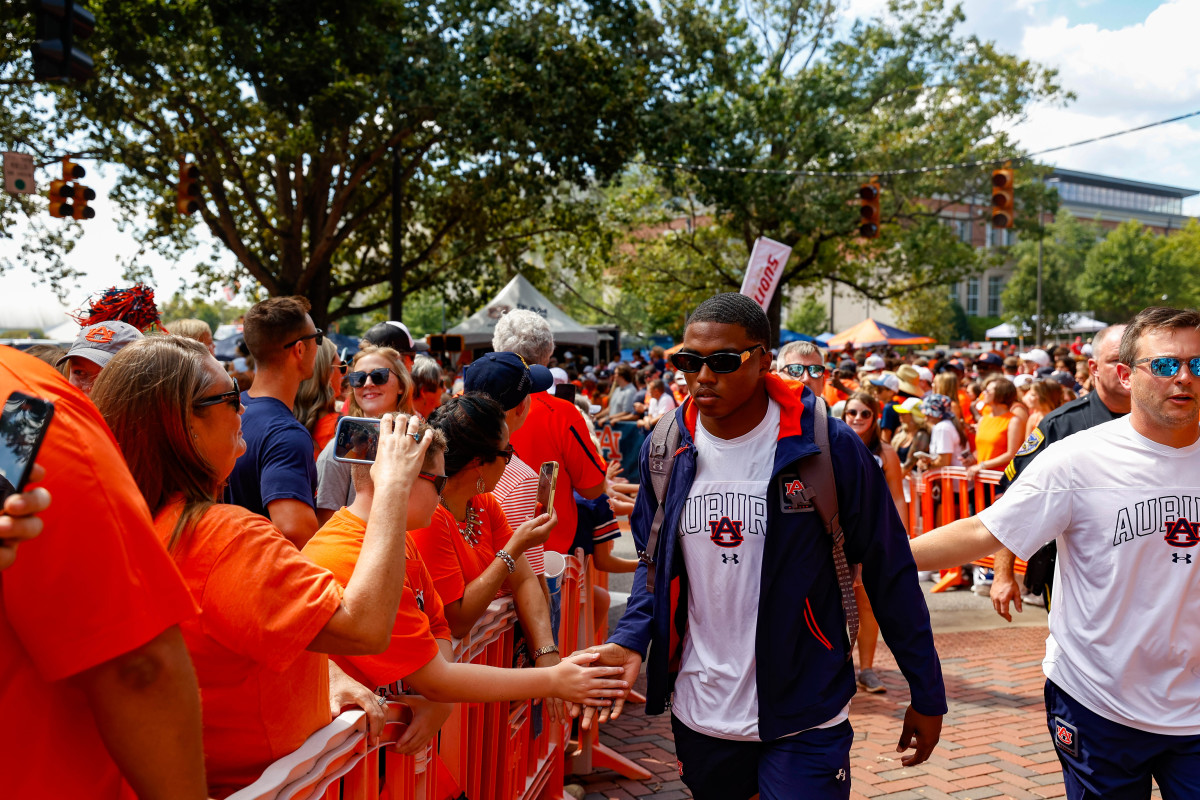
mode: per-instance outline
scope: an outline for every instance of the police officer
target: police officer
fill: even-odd
[[[1117,376],[1120,340],[1126,325],[1116,324],[1103,329],[1094,336],[1092,357],[1087,361],[1092,380],[1092,391],[1083,397],[1065,404],[1045,416],[1024,443],[1006,469],[999,486],[1001,492],[1005,491],[1021,472],[1050,444],[1078,432],[1123,416],[1130,412],[1130,391],[1122,386]],[[1013,604],[1017,612],[1022,612],[1022,600],[1018,583],[1014,575],[1014,555],[1010,550],[1002,549],[995,554],[994,575],[990,596],[997,613],[1010,622],[1009,602]],[[1050,604],[1057,545],[1053,540],[1036,553],[1030,560],[1025,584],[1032,595],[1044,594],[1047,608]]]

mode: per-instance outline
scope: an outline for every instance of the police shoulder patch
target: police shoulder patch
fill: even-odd
[[[1044,440],[1044,435],[1040,429],[1035,428],[1033,432],[1029,435],[1016,454],[1016,457],[1024,456],[1035,451],[1041,444]]]

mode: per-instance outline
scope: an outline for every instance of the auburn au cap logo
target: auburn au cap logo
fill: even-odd
[[[110,343],[116,334],[112,329],[102,326],[98,326],[89,331],[85,336],[85,340],[95,343]]]

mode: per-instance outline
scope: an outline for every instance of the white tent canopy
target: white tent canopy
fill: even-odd
[[[1066,316],[1064,320],[1065,324],[1057,333],[1064,333],[1079,334],[1096,332],[1108,326],[1108,323],[1096,320],[1081,314],[1071,314]],[[1029,335],[1031,332],[1029,328],[1023,326],[1022,330],[1018,333],[1016,326],[1010,323],[1006,323],[987,330],[985,335],[987,339],[1003,339]]]
[[[40,329],[44,332],[70,322],[75,327],[69,338],[73,338],[78,329],[78,325],[70,320],[67,311],[48,288],[21,285],[14,281],[6,281],[4,291],[0,296],[0,330]]]
[[[524,277],[518,273],[495,297],[492,301],[446,333],[463,335],[465,349],[490,346],[498,319],[510,310],[521,309],[532,311],[544,317],[550,325],[556,344],[595,347],[600,336],[597,331],[579,324],[550,301]]]

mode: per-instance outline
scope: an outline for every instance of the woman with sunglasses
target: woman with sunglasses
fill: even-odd
[[[232,380],[201,343],[178,336],[154,336],[127,347],[111,361],[96,383],[91,397],[110,427],[154,519],[155,526],[202,612],[180,626],[201,686],[206,764],[210,792],[220,798],[256,780],[266,766],[295,749],[332,718],[331,702],[340,709],[344,698],[331,692],[331,671],[326,654],[372,654],[386,648],[404,587],[407,506],[432,437],[413,416],[382,419],[378,458],[372,469],[376,507],[355,574],[343,589],[331,573],[306,560],[267,518],[217,500],[238,458],[245,450],[239,393]],[[355,697],[383,723],[370,692],[355,685]]]
[[[346,410],[346,416],[354,417],[379,418],[388,413],[412,414],[413,381],[400,353],[392,348],[367,345],[354,358],[350,371],[342,378],[352,392]],[[337,510],[353,502],[354,493],[350,464],[333,460],[335,442],[330,440],[317,457],[318,487],[316,497],[316,513],[318,521],[322,525],[330,519]]]
[[[880,433],[881,406],[878,399],[871,393],[860,391],[852,394],[847,401],[843,413],[843,421],[860,437],[879,465],[901,520],[908,526],[908,511],[902,488],[901,464],[894,448],[882,440]],[[859,659],[858,686],[869,693],[886,693],[886,688],[873,669],[873,665],[879,632],[879,628],[859,575],[854,587],[860,615],[860,626],[858,639]]]
[[[306,428],[313,437],[315,460],[335,433],[337,420],[336,401],[341,393],[342,375],[342,364],[335,344],[326,338],[318,349],[313,375],[300,384],[293,406],[293,414]]]
[[[445,482],[441,504],[428,528],[409,532],[431,574],[445,608],[445,616],[455,637],[465,636],[502,589],[513,594],[521,630],[524,634],[531,661],[538,667],[552,666],[560,660],[551,627],[548,606],[540,583],[523,555],[531,547],[545,543],[558,521],[555,513],[539,514],[512,530],[492,493],[513,453],[502,407],[484,394],[472,393],[447,400],[432,413],[429,423],[446,437]],[[552,716],[559,714],[558,706],[552,706]]]

